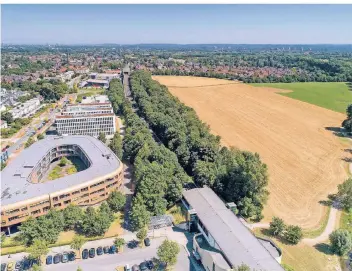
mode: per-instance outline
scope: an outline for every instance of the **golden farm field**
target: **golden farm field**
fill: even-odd
[[[169,91],[187,105],[194,108],[201,120],[209,124],[213,133],[221,136],[224,145],[237,147],[241,149],[259,153],[263,161],[268,165],[269,173],[269,185],[270,197],[264,211],[265,221],[269,221],[273,215],[281,217],[289,224],[297,224],[307,229],[313,229],[318,227],[319,223],[323,220],[326,208],[318,202],[327,199],[327,194],[336,192],[338,184],[342,182],[347,176],[342,159],[348,156],[342,141],[326,127],[339,127],[345,115],[277,94],[278,89],[255,87],[225,80],[195,77],[156,76],[152,78],[169,87]]]

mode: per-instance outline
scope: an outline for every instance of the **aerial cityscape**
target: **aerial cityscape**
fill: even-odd
[[[352,34],[352,5],[304,5],[184,4],[131,5],[97,4],[1,4],[1,86],[0,97],[1,125],[1,270],[138,271],[154,270],[197,271],[352,271]]]

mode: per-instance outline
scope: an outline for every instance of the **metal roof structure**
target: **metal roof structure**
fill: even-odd
[[[121,166],[121,162],[111,150],[99,140],[90,136],[76,135],[78,136],[47,136],[46,138],[35,143],[26,149],[1,172],[1,205],[6,206],[21,201],[49,194],[58,191],[63,190],[69,187],[79,185],[89,181],[115,172]],[[34,168],[42,159],[49,152],[54,148],[64,145],[76,145],[82,149],[90,162],[90,166],[86,169],[77,173],[43,183],[33,183],[29,181],[29,177]]]
[[[230,262],[233,267],[239,266],[243,263],[256,270],[277,271],[281,271],[285,270],[281,266],[263,245],[242,223],[225,205],[212,189],[206,187],[192,189],[183,191],[183,196],[193,209],[195,209],[198,217],[212,236],[226,258]],[[279,252],[277,250],[277,256],[280,256]]]
[[[151,217],[149,227],[150,230],[155,229],[163,228],[164,227],[168,227],[172,226],[172,216],[170,215],[162,215],[158,216],[155,216]]]

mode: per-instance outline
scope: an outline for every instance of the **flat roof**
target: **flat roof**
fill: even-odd
[[[96,117],[111,116],[115,116],[115,114],[113,113],[106,113],[104,114],[94,114],[78,115],[73,115],[75,116],[69,115],[57,115],[56,118],[59,119],[63,119],[68,118],[66,119],[77,118],[88,118],[86,117],[92,118]]]
[[[105,84],[109,83],[108,80],[93,79],[88,79],[87,82],[90,83],[98,83]]]
[[[213,237],[226,258],[232,265],[234,267],[241,265],[243,263],[257,270],[276,271],[281,271],[285,270],[281,266],[270,253],[262,244],[242,223],[233,213],[231,210],[227,209],[225,205],[210,187],[206,187],[192,189],[183,191],[183,196],[191,206],[191,207],[195,209],[199,218],[208,231]]]
[[[69,187],[79,185],[96,178],[110,174],[116,171],[120,166],[121,162],[111,150],[99,140],[90,136],[76,135],[78,136],[48,136],[44,139],[37,142],[21,152],[19,156],[10,163],[1,173],[1,202],[3,206],[45,195],[58,191],[63,190]],[[27,179],[35,167],[50,150],[61,145],[78,145],[89,159],[91,163],[90,167],[77,173],[43,183],[32,183]],[[110,155],[108,159],[106,155]]]

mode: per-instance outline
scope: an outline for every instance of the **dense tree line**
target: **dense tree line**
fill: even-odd
[[[261,212],[268,196],[268,192],[266,188],[268,181],[267,166],[261,162],[259,155],[233,148],[220,147],[220,137],[211,134],[208,126],[200,121],[193,109],[187,107],[169,93],[166,87],[151,79],[151,75],[147,72],[137,71],[132,74],[131,83],[132,93],[139,108],[140,115],[147,121],[152,129],[168,149],[175,153],[180,164],[198,185],[207,185],[211,187],[227,202],[235,202],[238,206],[240,215],[257,219],[262,218]]]
[[[123,141],[123,155],[125,159],[134,164],[134,172],[136,183],[135,197],[133,199],[130,218],[134,228],[137,230],[145,226],[149,221],[150,216],[164,214],[167,208],[172,205],[181,198],[183,184],[191,181],[178,162],[176,155],[164,146],[156,144],[146,123],[137,114],[133,112],[130,102],[124,98],[123,88],[121,83],[117,80],[111,80],[110,87],[108,94],[109,98],[112,103],[115,112],[122,115],[125,121],[126,127],[125,135]]]
[[[102,203],[99,208],[95,209],[93,207],[89,207],[85,210],[78,206],[72,204],[63,210],[51,209],[49,210],[48,214],[36,218],[30,217],[19,227],[20,231],[20,238],[26,246],[32,245],[35,240],[42,240],[50,244],[55,243],[57,240],[60,233],[64,230],[73,230],[88,237],[91,236],[99,236],[104,234],[114,219],[114,213],[122,208],[125,203],[125,197],[119,192],[114,192],[109,195],[107,202]]]

